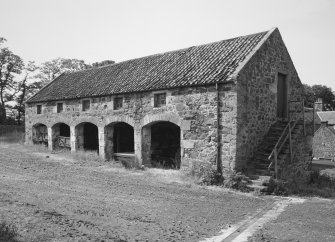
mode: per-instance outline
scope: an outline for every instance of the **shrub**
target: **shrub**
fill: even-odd
[[[269,183],[267,189],[267,193],[270,194],[285,196],[289,195],[288,194],[287,182],[286,182],[282,180],[277,180],[273,178],[270,178]]]
[[[222,185],[224,180],[222,174],[217,171],[216,167],[211,166],[209,169],[205,170],[204,169],[203,175],[201,178],[201,184],[208,185]]]
[[[335,179],[330,177],[326,174],[322,174],[318,171],[308,171],[302,177],[296,176],[287,178],[284,180],[278,180],[271,178],[268,186],[267,193],[271,194],[280,195],[293,195],[312,196],[331,197],[335,197]]]
[[[200,184],[207,185],[222,185],[223,179],[222,175],[218,172],[217,173],[216,167],[212,164],[207,162],[203,162],[195,160],[196,161],[193,161],[191,166],[187,171],[188,175],[189,175],[198,179]]]
[[[249,185],[247,184],[251,184],[250,178],[249,178],[241,173],[242,172],[229,171],[227,171],[223,173],[224,182],[223,185],[224,187],[233,189],[238,190],[243,192],[247,192],[251,190],[251,188],[247,186]]]
[[[0,241],[9,242],[15,242],[17,241],[16,237],[18,236],[17,232],[17,228],[13,225],[8,224],[4,221],[0,223]]]
[[[212,185],[223,186],[223,187],[237,190],[247,192],[251,190],[248,186],[251,182],[249,178],[244,175],[240,172],[231,171],[226,169],[222,174],[217,171],[216,165],[211,164],[206,162],[194,161],[189,171],[190,175],[198,178],[200,184],[207,185]]]

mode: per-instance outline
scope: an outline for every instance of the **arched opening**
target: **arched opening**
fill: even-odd
[[[134,128],[130,125],[126,123],[122,122],[117,122],[119,123],[114,123],[110,124],[105,127],[105,145],[106,143],[105,151],[107,159],[114,159],[118,160],[123,159],[134,159]]]
[[[56,123],[52,128],[53,150],[54,149],[61,149],[66,148],[64,149],[69,149],[71,148],[70,139],[70,128],[67,124],[63,123]]]
[[[34,144],[42,144],[46,146],[48,146],[48,135],[47,126],[39,123],[40,124],[37,124],[33,125],[32,132],[32,140]]]
[[[97,126],[93,124],[88,122],[83,122],[85,123],[78,124],[75,129],[76,133],[76,137],[77,149],[82,149],[84,150],[97,151],[98,153],[99,147],[98,130]]]
[[[180,167],[181,154],[180,141],[180,127],[170,122],[164,121],[160,121],[144,126],[142,132],[142,151],[143,163],[154,167],[158,167],[179,169]]]

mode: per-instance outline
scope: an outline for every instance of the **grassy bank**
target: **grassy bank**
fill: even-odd
[[[25,139],[25,135],[24,128],[23,126],[7,125],[0,125],[0,142],[13,143],[18,143],[23,144]]]

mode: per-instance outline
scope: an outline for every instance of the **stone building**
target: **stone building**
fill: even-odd
[[[330,127],[334,128],[335,126],[335,111],[317,111],[315,117],[315,130],[318,130],[323,122],[327,122],[327,125]]]
[[[334,125],[330,125],[329,126],[328,121],[321,121],[321,125],[317,130],[314,135],[313,140],[313,156],[317,158],[325,158],[334,160],[335,158],[335,132]]]
[[[278,29],[268,31],[154,55],[122,62],[102,67],[61,75],[26,102],[26,142],[31,143],[42,135],[39,130],[47,130],[44,141],[51,150],[59,146],[68,147],[73,151],[81,149],[98,151],[99,155],[108,159],[129,157],[146,166],[158,162],[164,165],[179,167],[189,166],[195,161],[216,163],[220,167],[235,169],[245,168],[266,135],[271,125],[288,117],[288,101],[300,99],[304,90]]]

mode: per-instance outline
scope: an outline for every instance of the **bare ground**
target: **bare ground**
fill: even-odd
[[[95,162],[79,162],[51,154],[47,159],[45,153],[33,152],[27,147],[20,145],[12,145],[0,144],[0,219],[15,225],[18,229],[20,241],[196,241],[213,236],[221,230],[230,226],[256,213],[273,202],[271,197],[257,197],[231,192],[225,189],[218,189],[201,187],[180,176],[180,172],[159,170],[135,171],[116,168],[109,163]]]

